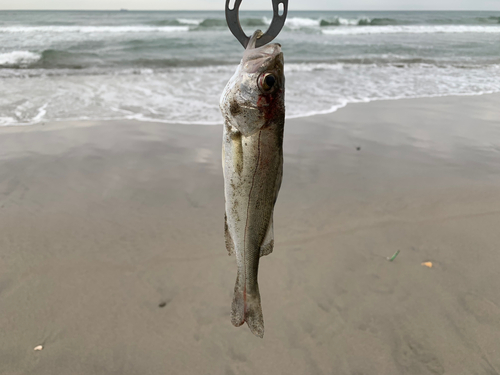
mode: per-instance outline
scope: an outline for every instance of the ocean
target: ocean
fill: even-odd
[[[222,119],[218,106],[219,97],[241,58],[243,49],[227,28],[223,12],[188,11],[1,11],[0,19],[0,125],[26,125],[49,121],[127,119],[186,124],[221,124]],[[290,11],[285,27],[276,41],[282,44],[285,58],[287,116],[291,118],[331,112],[351,103],[379,100],[454,95],[475,95],[500,91],[500,12],[351,12],[329,11],[318,12]],[[266,30],[272,16],[271,12],[246,11],[241,13],[241,22],[248,35],[258,28]]]

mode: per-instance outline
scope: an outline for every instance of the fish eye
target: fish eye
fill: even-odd
[[[272,90],[276,83],[276,77],[271,73],[267,73],[262,76],[261,77],[260,84],[262,89],[267,92],[268,91]]]

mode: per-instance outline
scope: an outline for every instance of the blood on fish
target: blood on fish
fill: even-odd
[[[277,91],[279,92],[266,95],[260,95],[257,102],[257,107],[264,116],[266,123],[263,128],[264,128],[268,125],[270,121],[274,120],[278,113],[281,113],[279,106],[281,100],[276,100],[276,98],[279,98],[282,93],[282,90]]]

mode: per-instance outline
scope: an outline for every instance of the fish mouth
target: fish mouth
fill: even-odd
[[[281,45],[277,43],[273,43],[257,48],[246,50],[244,54],[244,60],[249,61],[261,58],[273,58],[282,53],[281,49]]]
[[[244,52],[243,58],[243,62],[248,72],[255,72],[261,67],[270,65],[274,65],[275,61],[283,60],[283,55],[281,49],[281,45],[277,43],[273,43],[258,48],[248,49]]]

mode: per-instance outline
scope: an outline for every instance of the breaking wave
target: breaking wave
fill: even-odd
[[[26,67],[40,60],[41,56],[40,54],[27,51],[14,51],[12,52],[4,53],[0,54],[0,67],[14,68],[19,67]]]
[[[110,33],[129,33],[152,32],[180,32],[189,31],[189,26],[109,26],[8,26],[6,27],[0,27],[0,33],[25,33],[29,34],[36,33]]]
[[[334,28],[322,29],[322,34],[333,35],[380,34],[394,34],[398,33],[407,34],[422,34],[445,33],[500,33],[500,26],[483,26],[461,25],[412,25],[410,26],[377,26],[353,28]]]
[[[335,26],[377,26],[398,25],[403,22],[394,19],[386,18],[375,18],[371,19],[367,18],[353,19],[347,19],[339,17],[331,19],[322,19],[318,22],[320,27]]]
[[[349,32],[343,31],[332,31],[335,27],[348,26],[360,26],[363,31],[355,31],[351,33],[383,33],[376,27],[384,27],[385,33],[405,32],[410,33],[449,32],[495,32],[495,26],[500,24],[500,16],[479,17],[460,20],[436,19],[429,23],[421,24],[415,20],[414,21],[389,18],[371,18],[367,17],[349,18],[335,16],[326,18],[288,17],[285,24],[287,28],[293,30],[297,29],[320,28],[327,34],[343,34]],[[116,26],[94,26],[72,25],[65,23],[54,23],[50,25],[22,26],[0,26],[0,33],[80,33],[84,34],[103,33],[147,33],[151,32],[166,33],[171,33],[201,30],[227,28],[225,18],[177,18],[151,21],[146,25]],[[271,19],[267,17],[251,17],[247,18],[243,17],[240,20],[242,27],[266,27],[270,25]],[[366,30],[365,26],[372,26],[371,31]]]

